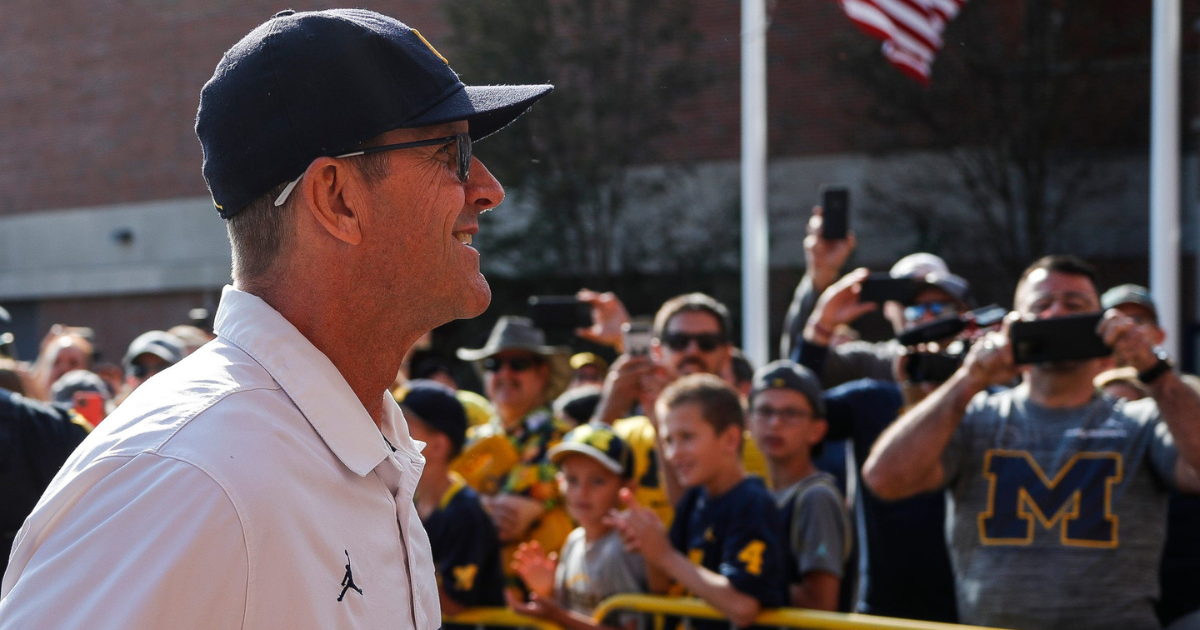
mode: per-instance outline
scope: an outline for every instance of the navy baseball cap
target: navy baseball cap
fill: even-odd
[[[633,454],[627,443],[623,440],[608,426],[596,424],[583,424],[569,431],[559,443],[550,449],[547,454],[552,463],[559,464],[567,454],[576,453],[590,457],[612,472],[628,479],[633,478]]]
[[[788,389],[798,392],[807,399],[812,409],[815,418],[825,418],[825,408],[820,380],[810,369],[788,360],[778,360],[764,366],[754,373],[751,400],[764,391],[772,389]]]
[[[416,30],[390,17],[361,9],[334,9],[315,12],[282,11],[244,37],[226,52],[202,90],[195,130],[204,150],[203,172],[217,210],[226,220],[276,187],[299,177],[314,159],[337,155],[390,130],[467,121],[472,141],[481,139],[511,123],[554,87],[550,85],[465,86],[443,56]]]
[[[454,391],[445,385],[431,380],[418,379],[408,382],[406,394],[398,402],[408,409],[430,428],[447,436],[456,450],[460,450],[465,443],[468,424],[468,419],[463,406],[456,396]]]

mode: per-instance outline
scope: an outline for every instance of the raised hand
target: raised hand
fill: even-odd
[[[668,535],[661,521],[653,511],[639,504],[630,489],[626,488],[620,491],[620,498],[627,507],[624,511],[612,510],[605,519],[605,523],[617,530],[628,551],[641,553],[648,563],[660,565],[672,550]]]
[[[549,598],[553,596],[554,585],[557,563],[557,554],[553,552],[547,554],[536,540],[526,543],[521,543],[515,552],[510,566],[522,579],[527,587],[533,592],[544,597]]]
[[[841,324],[847,324],[867,313],[877,309],[877,304],[870,302],[860,302],[861,284],[869,275],[869,270],[861,268],[848,274],[833,284],[821,294],[807,323],[803,337],[808,341],[819,345],[827,345],[835,327]]]
[[[1157,364],[1158,358],[1155,349],[1155,342],[1135,320],[1114,309],[1108,309],[1098,326],[1097,332],[1108,346],[1112,347],[1117,364],[1131,366],[1140,371],[1148,370]]]
[[[836,279],[840,270],[855,248],[856,242],[853,232],[848,232],[846,239],[828,240],[823,238],[823,209],[817,205],[807,225],[807,235],[804,241],[804,246],[807,269],[813,281],[815,292],[820,293],[829,287]]]
[[[1011,382],[1020,372],[1019,368],[1015,363],[1009,336],[1009,325],[1012,319],[1006,319],[1000,331],[989,332],[974,343],[968,352],[961,369],[966,371],[969,378],[982,388]]]
[[[591,327],[576,329],[576,335],[586,340],[615,348],[620,352],[624,352],[622,326],[630,320],[630,316],[620,299],[612,292],[601,293],[582,288],[576,295],[578,300],[591,304],[593,323]]]

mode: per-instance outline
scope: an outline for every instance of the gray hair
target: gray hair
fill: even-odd
[[[282,206],[275,206],[274,201],[290,182],[284,182],[251,203],[227,220],[227,229],[232,251],[232,277],[242,285],[251,285],[267,276],[282,254],[289,247],[295,232],[294,211],[297,194],[292,194]],[[388,176],[390,167],[386,154],[378,153],[354,157],[351,162],[368,184],[373,186]],[[373,141],[361,146],[365,147],[373,145]]]

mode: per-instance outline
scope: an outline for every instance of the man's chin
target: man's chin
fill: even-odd
[[[1089,360],[1076,360],[1072,361],[1062,361],[1046,362],[1035,364],[1040,371],[1051,373],[1060,374],[1066,374],[1080,370],[1087,366]]]
[[[469,288],[460,305],[456,319],[469,319],[477,317],[483,314],[490,304],[492,296],[490,287],[483,275],[478,273],[476,280]]]

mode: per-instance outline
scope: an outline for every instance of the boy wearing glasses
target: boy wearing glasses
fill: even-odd
[[[769,475],[784,524],[785,565],[788,581],[790,606],[832,611],[837,608],[843,568],[850,551],[851,532],[843,498],[832,475],[818,470],[812,460],[819,454],[828,428],[819,381],[811,371],[790,361],[781,360],[760,368],[754,376],[750,404],[750,430],[760,450],[767,459]]]

